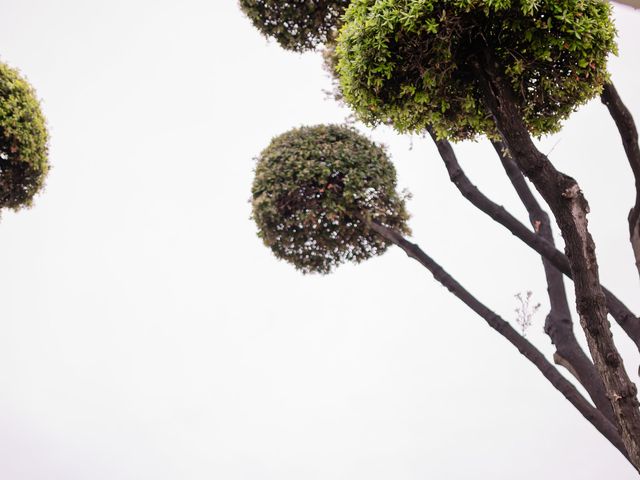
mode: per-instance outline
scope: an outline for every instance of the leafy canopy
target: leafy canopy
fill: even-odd
[[[481,95],[471,62],[489,51],[512,86],[525,121],[531,133],[537,135],[558,131],[561,122],[578,106],[598,94],[607,77],[606,66],[607,55],[616,50],[614,27],[609,17],[610,9],[607,3],[599,0],[354,0],[346,12],[337,47],[338,67],[344,98],[367,123],[391,122],[399,131],[421,131],[431,125],[440,136],[458,140],[471,138],[480,133],[495,134],[493,123],[481,100]]]
[[[368,228],[368,222],[373,220],[401,232],[409,233],[404,199],[396,193],[396,173],[384,150],[349,127],[332,125],[320,125],[295,129],[274,138],[258,159],[252,191],[253,217],[258,227],[259,235],[276,256],[289,262],[305,273],[328,273],[336,266],[347,261],[359,262],[384,252],[389,245],[383,238]]]
[[[0,62],[0,208],[8,208],[17,209],[30,206],[34,195],[42,188],[48,169],[48,150],[47,146],[48,136],[45,121],[34,91],[27,81],[21,77],[17,71]]]
[[[344,11],[349,4],[351,0],[240,0],[240,5],[245,14],[250,18],[254,26],[266,36],[275,38],[283,48],[296,51],[301,51],[313,49],[319,44],[325,43],[332,35],[337,26]]]

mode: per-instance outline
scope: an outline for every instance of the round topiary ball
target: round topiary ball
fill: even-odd
[[[347,261],[358,262],[383,253],[389,243],[369,228],[368,223],[374,220],[401,233],[409,233],[406,223],[408,219],[404,199],[396,193],[396,171],[383,149],[349,127],[332,125],[320,125],[295,129],[276,137],[258,158],[252,190],[253,217],[258,227],[259,235],[276,256],[289,262],[303,272],[329,273],[335,266]]]
[[[346,12],[337,47],[339,72],[343,96],[362,119],[371,124],[390,121],[401,131],[423,131],[429,125],[441,136],[456,140],[471,138],[480,133],[496,134],[490,113],[483,104],[477,72],[472,66],[477,58],[493,58],[511,86],[528,129],[537,136],[559,130],[561,122],[578,106],[598,94],[607,78],[606,63],[608,54],[615,51],[615,29],[610,18],[610,6],[601,0],[394,0],[390,1],[354,0]]]
[[[275,38],[283,48],[296,51],[303,51],[313,49],[319,44],[323,44],[329,39],[336,28],[344,11],[349,4],[351,0],[240,0],[240,5],[245,14],[250,18],[254,26],[260,30],[265,36]]]
[[[30,206],[34,195],[42,188],[48,169],[48,151],[47,144],[48,136],[44,118],[34,91],[27,81],[15,70],[0,62],[0,208],[18,209]]]

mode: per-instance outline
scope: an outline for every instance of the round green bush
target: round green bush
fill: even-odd
[[[256,27],[266,36],[275,38],[283,48],[296,51],[301,51],[313,49],[318,45],[324,43],[331,37],[337,26],[344,11],[349,4],[351,0],[240,0],[240,7]]]
[[[15,70],[0,62],[0,208],[18,209],[30,206],[34,195],[42,188],[48,169],[48,151],[47,144],[48,136],[44,118],[34,91],[27,81]]]
[[[606,62],[608,54],[615,51],[615,29],[609,17],[611,7],[599,0],[355,0],[346,11],[337,46],[339,75],[344,98],[355,110],[360,118],[371,124],[390,121],[399,131],[423,131],[429,125],[441,136],[456,140],[471,138],[480,133],[496,134],[490,113],[484,107],[473,62],[488,52],[497,62],[502,74],[510,82],[529,132],[537,136],[559,130],[561,122],[579,105],[594,97],[607,79]]]
[[[408,219],[404,199],[396,193],[396,173],[384,150],[348,126],[320,125],[295,129],[276,137],[258,158],[252,190],[253,217],[258,227],[259,235],[276,256],[289,262],[305,273],[328,273],[336,266],[347,261],[358,262],[383,253],[389,243],[369,228],[367,223],[373,220],[402,233],[409,233],[406,223]]]

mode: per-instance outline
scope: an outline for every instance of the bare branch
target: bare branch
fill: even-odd
[[[487,322],[491,327],[508,341],[539,370],[548,381],[606,438],[627,458],[626,450],[614,425],[597,409],[592,406],[579,392],[573,384],[563,377],[560,373],[544,356],[536,347],[523,337],[506,321],[479,301],[418,246],[410,242],[397,232],[374,221],[369,224],[372,229],[386,239],[401,248],[409,257],[414,259],[430,271],[435,279]]]
[[[467,200],[498,223],[502,225],[523,242],[538,253],[551,262],[551,264],[569,278],[572,278],[569,262],[565,255],[544,239],[530,230],[503,207],[495,203],[487,197],[472,184],[460,166],[449,142],[435,139],[436,145],[447,169],[452,182]],[[634,342],[640,351],[640,319],[610,291],[603,287],[606,296],[609,312],[625,332]]]
[[[613,83],[606,83],[601,96],[601,100],[607,107],[618,129],[622,143],[635,179],[636,197],[635,203],[628,216],[630,240],[634,254],[636,266],[640,276],[640,147],[638,141],[638,132],[632,114],[623,102],[618,93]]]
[[[613,412],[601,380],[593,364],[578,343],[573,330],[573,323],[562,274],[550,261],[542,257],[542,261],[548,288],[548,295],[551,307],[545,323],[545,331],[549,336],[556,347],[555,361],[569,370],[585,388],[599,410],[603,412],[610,420],[614,421]],[[535,232],[549,243],[554,246],[552,230],[549,216],[542,208],[531,191],[526,180],[513,160],[506,155],[504,147],[500,142],[494,140],[493,145],[513,186],[526,209]]]

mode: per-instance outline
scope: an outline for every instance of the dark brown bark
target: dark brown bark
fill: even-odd
[[[402,249],[411,258],[416,260],[431,272],[435,279],[487,322],[491,327],[508,341],[543,374],[546,379],[606,438],[627,458],[625,447],[614,425],[597,409],[592,406],[579,392],[573,384],[563,377],[560,373],[544,356],[537,348],[521,335],[506,321],[478,300],[460,284],[438,264],[415,244],[408,241],[400,234],[374,221],[369,224],[372,229],[389,241]]]
[[[640,276],[640,148],[638,138],[638,132],[632,115],[620,97],[615,87],[612,83],[605,83],[601,97],[602,102],[606,105],[617,127],[631,168],[635,179],[636,197],[635,204],[631,210],[628,217],[630,240],[635,260],[636,267]]]
[[[502,225],[523,242],[545,258],[568,278],[572,278],[569,262],[566,256],[543,238],[531,231],[503,207],[495,203],[487,197],[472,184],[460,166],[449,142],[445,140],[438,140],[434,138],[436,145],[447,169],[452,182],[467,200],[498,223]],[[640,319],[610,291],[603,287],[607,300],[609,312],[615,320],[640,349]]]
[[[578,343],[575,336],[561,272],[548,260],[543,256],[543,263],[547,279],[551,310],[545,322],[545,330],[550,336],[557,349],[554,359],[571,372],[586,389],[596,405],[611,420],[613,416],[610,404],[604,392],[604,388],[595,368]],[[503,156],[501,149],[499,153],[511,180],[529,212],[532,225],[537,228],[537,233],[549,243],[550,249],[555,251],[549,218],[539,205],[531,193],[522,174],[512,160]],[[434,134],[431,135],[439,149],[451,176],[456,179],[455,184],[471,202],[484,211],[492,207],[497,213],[502,209],[485,197],[480,197],[471,193],[476,189],[467,178],[458,163],[451,145],[445,140],[438,140]],[[502,148],[500,143],[496,148]],[[522,225],[521,230],[527,228]]]
[[[640,468],[640,412],[638,408],[637,389],[630,379],[624,367],[623,361],[613,341],[607,316],[606,299],[600,283],[594,243],[588,229],[587,214],[589,210],[588,204],[575,180],[557,170],[544,154],[536,148],[525,125],[510,84],[504,77],[490,50],[485,49],[479,58],[471,61],[482,94],[485,106],[492,115],[499,133],[510,154],[520,169],[534,185],[552,211],[564,239],[574,281],[577,309],[592,357],[604,384],[616,418],[616,422],[630,459],[636,468]]]
[[[546,318],[544,329],[556,348],[554,359],[556,363],[570,370],[587,391],[597,407],[609,420],[614,421],[613,409],[605,393],[604,386],[593,363],[580,346],[574,334],[570,308],[568,302],[562,273],[547,260],[541,256],[547,284],[547,289],[550,306],[550,311]],[[493,141],[493,145],[513,186],[526,209],[535,232],[549,243],[555,246],[549,215],[542,208],[531,191],[523,175],[513,160],[504,154],[504,147],[499,141]]]

